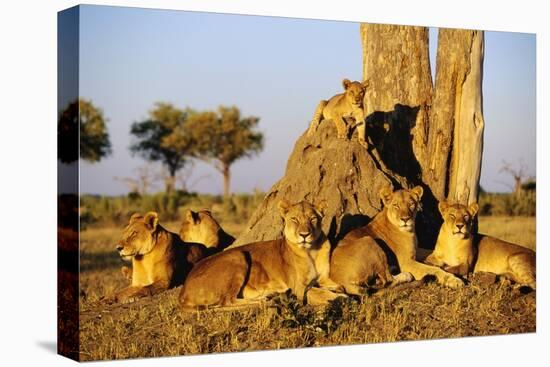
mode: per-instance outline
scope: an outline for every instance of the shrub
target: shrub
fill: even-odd
[[[164,192],[145,195],[141,195],[133,193],[121,196],[82,195],[80,205],[81,225],[85,226],[94,223],[101,224],[124,225],[132,214],[138,212],[143,214],[149,211],[157,211],[163,221],[177,221],[181,219],[186,209],[198,210],[203,209],[216,209],[214,215],[224,219],[239,218],[239,221],[246,221],[263,199],[264,194],[258,191],[251,194],[240,194],[225,198],[216,195],[191,193],[183,191],[176,191],[169,195]]]
[[[536,215],[536,190],[523,190],[518,193],[481,193],[479,199],[480,211],[480,215],[511,216],[532,216]]]

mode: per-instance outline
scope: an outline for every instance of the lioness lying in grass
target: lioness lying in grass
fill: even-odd
[[[449,203],[445,201],[439,203],[439,209],[443,217],[444,222],[440,230],[436,246],[432,254],[425,259],[426,263],[441,267],[447,271],[464,276],[469,272],[488,272],[504,276],[514,281],[520,286],[527,286],[536,290],[536,256],[535,252],[527,248],[485,235],[472,233],[472,223],[478,211],[478,204],[474,203],[468,206]]]
[[[413,276],[417,281],[428,275],[432,275],[436,277],[439,283],[451,287],[459,287],[464,284],[459,278],[437,267],[424,264],[417,261],[417,239],[415,231],[415,221],[423,191],[422,187],[418,186],[409,190],[405,189],[393,191],[389,188],[383,188],[379,193],[384,206],[368,225],[356,229],[348,233],[337,245],[332,255],[330,276],[344,287],[347,293],[360,295],[365,293],[364,285],[373,277],[378,279],[382,285],[391,282],[403,282],[412,280]],[[402,273],[395,277],[390,274],[386,255],[375,241],[382,241],[397,259],[398,265]]]
[[[131,302],[141,297],[150,296],[165,290],[182,284],[193,265],[208,254],[207,248],[201,244],[183,242],[178,235],[168,231],[159,224],[158,213],[150,212],[144,216],[133,214],[116,247],[121,257],[125,260],[132,262],[131,277],[131,285],[102,300],[107,303],[118,302],[122,303]]]
[[[342,288],[329,279],[329,266],[330,244],[321,227],[322,209],[304,201],[292,205],[286,201],[280,201],[279,210],[284,222],[284,237],[274,240],[254,243],[226,250],[202,261],[195,266],[185,282],[180,295],[180,303],[184,309],[195,309],[207,306],[231,308],[260,303],[271,295],[285,292],[290,289],[299,301],[317,304],[325,303],[342,295],[333,292]]]

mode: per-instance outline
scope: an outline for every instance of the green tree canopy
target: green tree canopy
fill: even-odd
[[[134,136],[135,140],[130,147],[131,152],[140,156],[149,161],[159,161],[167,168],[169,175],[166,181],[166,189],[169,193],[174,189],[176,173],[180,169],[188,162],[189,157],[193,155],[194,149],[194,141],[186,126],[188,117],[194,113],[191,109],[182,110],[175,107],[169,103],[159,103],[149,112],[149,118],[143,121],[133,123],[131,127],[131,134]]]
[[[58,158],[65,163],[70,163],[78,159],[78,145],[79,137],[78,132],[80,132],[80,158],[84,159],[90,162],[98,162],[102,158],[108,156],[112,151],[106,124],[106,120],[101,109],[93,105],[91,101],[83,99],[78,99],[77,101],[71,102],[61,114],[58,124]]]
[[[260,118],[251,116],[242,118],[239,109],[234,106],[230,107],[220,106],[217,112],[208,111],[194,114],[190,116],[188,129],[192,133],[195,150],[194,154],[199,158],[213,164],[215,168],[223,174],[224,180],[224,195],[229,195],[230,175],[230,166],[236,161],[245,157],[251,157],[259,153],[263,148],[263,134],[256,129]]]

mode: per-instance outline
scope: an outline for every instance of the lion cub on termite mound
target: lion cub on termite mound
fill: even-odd
[[[411,280],[410,275],[419,280],[428,275],[434,275],[439,283],[452,287],[459,287],[464,284],[459,278],[436,267],[420,263],[416,260],[417,242],[415,231],[415,221],[423,191],[422,187],[418,186],[408,190],[404,189],[393,192],[391,188],[383,188],[380,192],[380,196],[384,205],[382,211],[377,214],[368,225],[349,232],[337,245],[332,254],[330,275],[332,279],[343,286],[348,294],[364,294],[363,286],[372,278],[378,278],[383,285],[390,281],[401,282]],[[390,274],[386,256],[375,240],[382,241],[396,257],[401,273],[395,277]]]
[[[361,82],[344,79],[342,83],[345,90],[345,92],[334,96],[327,101],[325,100],[320,101],[316,109],[308,131],[309,136],[313,135],[317,129],[322,119],[333,120],[337,130],[337,138],[346,139],[348,134],[349,128],[344,119],[349,117],[354,119],[357,126],[359,141],[362,145],[366,145],[365,138],[365,117],[363,102],[366,88],[370,85],[368,81]]]
[[[186,212],[180,228],[179,235],[184,242],[190,242],[203,244],[208,248],[213,248],[220,251],[228,247],[234,242],[235,238],[224,231],[223,229],[208,210],[200,210],[196,212],[189,209]]]
[[[231,307],[259,303],[268,296],[290,290],[302,302],[306,299],[311,303],[323,303],[340,296],[327,289],[337,290],[339,286],[328,278],[329,268],[330,244],[321,228],[322,209],[303,201],[293,205],[284,200],[279,203],[279,210],[284,222],[284,237],[276,240],[254,243],[226,250],[202,261],[193,268],[186,281],[180,295],[180,303],[184,309],[193,309],[206,306]],[[323,289],[308,290],[316,283]],[[312,301],[311,295],[316,296]]]
[[[520,285],[536,289],[536,253],[530,249],[489,236],[471,233],[473,220],[478,212],[478,203],[473,203],[469,207],[459,204],[452,204],[444,201],[439,203],[439,209],[443,217],[444,221],[440,231],[434,252],[426,258],[425,262],[441,267],[450,272],[461,275],[465,275],[469,272],[487,272],[506,276]]]
[[[140,297],[149,296],[181,284],[195,263],[207,255],[208,251],[204,245],[198,244],[184,243],[177,234],[172,233],[160,226],[157,212],[148,212],[145,216],[135,213],[130,219],[129,223],[125,228],[116,248],[122,258],[132,262],[132,269],[126,268],[131,274],[131,285],[104,299],[105,302],[130,302]]]

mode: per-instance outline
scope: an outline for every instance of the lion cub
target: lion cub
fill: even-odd
[[[126,268],[126,272],[132,272],[127,276],[132,279],[130,286],[119,291],[112,295],[105,298],[104,302],[130,302],[142,297],[152,295],[181,284],[195,263],[207,255],[208,251],[204,245],[198,244],[184,243],[177,234],[172,233],[163,228],[159,223],[158,214],[154,212],[148,212],[145,216],[135,213],[130,219],[129,223],[125,228],[116,248],[122,258],[132,262],[132,269]]]
[[[536,275],[535,271],[536,255],[534,251],[490,236],[471,233],[473,220],[478,212],[478,203],[473,203],[469,207],[459,204],[452,204],[442,200],[439,204],[439,209],[443,217],[444,221],[440,231],[434,252],[426,258],[425,262],[441,267],[450,272],[461,275],[466,275],[469,271],[478,272],[488,272],[507,277],[522,286],[527,286],[536,290]]]
[[[188,209],[185,214],[184,220],[182,221],[179,233],[182,240],[189,243],[199,243],[204,245],[208,248],[214,248],[220,251],[228,247],[234,242],[235,238],[224,231],[217,221],[216,221],[209,210],[200,210],[196,212]]]
[[[337,132],[337,138],[346,139],[348,134],[349,128],[343,118],[350,117],[354,119],[357,126],[359,140],[360,144],[366,146],[365,123],[365,117],[363,102],[365,91],[369,85],[369,81],[365,81],[361,82],[344,79],[342,83],[345,91],[344,93],[335,95],[327,101],[325,100],[320,101],[316,109],[307,134],[310,136],[314,134],[322,119],[332,120],[336,126]]]
[[[340,287],[329,279],[329,267],[330,243],[321,229],[322,209],[303,201],[293,205],[284,200],[279,203],[279,210],[284,222],[284,237],[275,240],[254,243],[226,250],[202,261],[193,268],[185,282],[179,298],[183,309],[194,309],[207,306],[218,307],[233,307],[259,303],[270,295],[291,290],[301,303],[306,300],[310,303],[325,303],[341,295],[331,292]],[[310,294],[309,288],[317,283],[321,288],[317,288]],[[312,293],[315,299],[309,299]]]
[[[416,260],[417,244],[417,238],[415,232],[415,220],[423,193],[423,187],[417,186],[409,190],[405,189],[393,192],[391,188],[383,188],[379,193],[384,206],[382,210],[371,221],[368,225],[356,229],[350,232],[339,242],[332,255],[330,277],[344,287],[347,293],[356,294],[364,294],[363,286],[373,277],[377,278],[384,286],[388,281],[402,282],[417,279],[421,279],[427,275],[434,275],[440,283],[450,287],[459,287],[464,284],[459,278],[436,267],[420,263]],[[375,240],[383,242],[391,253],[396,257],[399,268],[402,273],[395,277],[390,274],[386,256]]]

